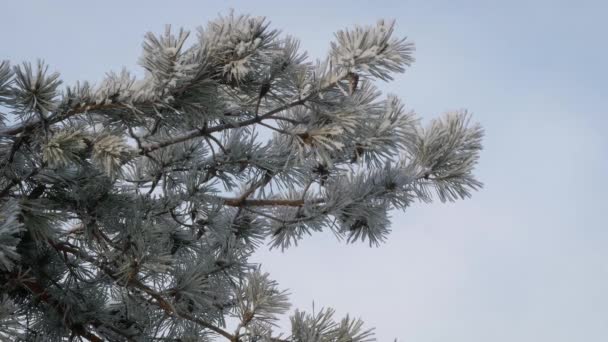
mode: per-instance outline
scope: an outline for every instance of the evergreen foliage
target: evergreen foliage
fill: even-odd
[[[277,334],[277,318],[289,310],[288,294],[247,258],[262,245],[285,250],[313,232],[330,231],[342,240],[379,245],[390,232],[389,210],[405,209],[416,201],[465,199],[482,186],[472,175],[481,148],[482,128],[471,123],[467,112],[452,112],[424,126],[395,96],[383,96],[373,83],[377,80],[389,81],[412,63],[414,47],[407,39],[394,37],[394,22],[379,21],[376,25],[338,31],[327,58],[313,62],[299,48],[299,41],[272,28],[265,18],[230,14],[209,23],[193,40],[185,30],[146,35],[140,62],[147,75],[138,80],[126,71],[111,73],[97,86],[84,81],[62,89],[59,73],[51,73],[43,61],[11,66],[5,61],[0,63],[0,106],[3,110],[0,137],[0,339],[12,341],[204,341],[225,338],[231,341],[373,341],[373,331],[354,318],[335,319],[333,309],[293,313],[290,334]],[[236,320],[235,330],[226,321]]]

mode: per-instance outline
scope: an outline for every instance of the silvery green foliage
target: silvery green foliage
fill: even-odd
[[[16,248],[20,240],[18,237],[19,233],[23,230],[22,223],[19,222],[18,217],[20,210],[19,206],[16,200],[9,200],[4,204],[4,208],[7,215],[0,218],[0,269],[9,270],[13,268],[15,261],[19,261],[20,257],[19,253],[17,253]]]
[[[19,324],[16,318],[18,310],[16,306],[8,297],[8,295],[3,295],[0,299],[0,322],[3,322],[0,325],[0,341],[9,341],[14,338],[20,338],[22,335],[19,328]]]
[[[9,96],[9,105],[17,110],[13,112],[24,118],[28,118],[32,115],[38,114],[42,115],[54,110],[57,104],[56,99],[58,95],[58,88],[61,83],[58,73],[48,74],[48,66],[39,60],[35,70],[30,63],[23,63],[23,65],[13,69],[14,73],[11,88],[11,96]]]
[[[334,321],[334,309],[322,309],[317,313],[308,314],[297,310],[291,318],[290,316],[292,328],[291,341],[296,342],[354,342],[359,342],[376,341],[373,337],[373,329],[363,329],[363,322],[359,319],[353,319],[347,316],[339,322]]]
[[[331,44],[332,49],[331,54],[332,60],[336,66],[352,71],[357,70],[379,79],[388,80],[392,79],[390,73],[403,72],[405,66],[409,66],[414,61],[411,55],[414,49],[413,44],[405,40],[407,38],[396,38],[393,36],[394,30],[394,22],[387,22],[381,20],[374,26],[362,27],[358,26],[353,29],[340,30],[336,34],[337,41]]]
[[[60,89],[61,79],[42,62],[12,66],[6,61],[0,63],[0,104],[3,113],[0,131],[0,339],[20,341],[106,340],[111,341],[209,341],[220,338],[236,341],[373,341],[373,334],[358,318],[335,319],[333,309],[292,313],[290,329],[275,326],[289,308],[287,293],[248,259],[262,245],[285,250],[309,234],[330,230],[340,240],[378,245],[390,235],[390,210],[407,208],[416,201],[451,201],[468,197],[482,185],[472,175],[481,147],[482,130],[465,111],[449,113],[426,126],[393,95],[383,96],[373,82],[390,79],[412,63],[413,44],[396,36],[393,22],[380,21],[377,25],[339,31],[326,59],[312,62],[299,48],[299,41],[272,28],[265,18],[230,14],[199,28],[197,38],[180,29],[175,35],[168,26],[161,35],[146,34],[140,63],[147,74],[138,80],[127,71],[109,73],[98,86],[85,81]]]

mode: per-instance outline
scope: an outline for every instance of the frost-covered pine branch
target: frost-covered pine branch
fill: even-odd
[[[267,19],[230,13],[199,29],[196,37],[183,30],[146,34],[140,63],[146,74],[139,80],[126,71],[108,74],[98,86],[84,81],[62,88],[61,77],[43,62],[15,64],[0,62],[0,321],[0,339],[20,341],[40,340],[141,341],[204,341],[224,338],[233,341],[373,341],[373,332],[357,318],[335,319],[333,309],[292,313],[291,328],[277,328],[278,318],[289,310],[287,293],[248,259],[261,246],[286,249],[313,232],[329,231],[350,243],[361,241],[377,246],[390,235],[390,210],[406,208],[416,201],[467,199],[482,184],[472,175],[481,149],[482,130],[465,111],[449,113],[426,126],[393,95],[384,96],[375,86],[376,80],[387,81],[413,63],[413,45],[405,38],[395,37],[394,22],[379,21],[376,25],[338,31],[327,59],[312,61],[300,50],[298,40],[273,29]]]

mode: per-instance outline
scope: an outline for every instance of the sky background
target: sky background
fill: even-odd
[[[267,16],[276,27],[299,38],[312,57],[324,57],[335,30],[356,24],[373,24],[379,18],[397,19],[397,35],[410,37],[417,45],[416,61],[407,72],[381,88],[399,96],[426,121],[448,110],[467,108],[486,130],[485,147],[476,173],[486,186],[471,199],[450,204],[415,205],[406,212],[393,212],[393,231],[387,243],[378,248],[340,243],[329,233],[306,238],[298,247],[284,251],[261,251],[254,257],[285,288],[290,288],[293,305],[303,309],[326,306],[364,318],[369,326],[375,326],[380,341],[425,342],[608,341],[608,200],[608,182],[601,177],[608,174],[608,139],[605,133],[608,123],[608,38],[608,1],[297,1],[42,1],[4,0],[0,12],[0,58],[18,62],[43,58],[71,84],[78,80],[100,81],[107,71],[125,68],[141,71],[136,65],[146,31],[161,32],[166,24],[193,29],[233,7],[237,12]]]

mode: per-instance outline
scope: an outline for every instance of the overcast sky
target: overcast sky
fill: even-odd
[[[608,182],[600,177],[608,175],[608,139],[605,134],[608,124],[608,38],[608,1],[588,1],[302,1],[39,1],[7,0],[0,9],[0,58],[18,62],[42,57],[70,84],[78,80],[100,81],[107,70],[136,69],[144,32],[161,32],[165,24],[193,29],[233,7],[237,12],[267,16],[277,28],[302,39],[302,46],[314,57],[324,57],[335,30],[356,24],[373,24],[379,18],[396,18],[398,35],[408,35],[417,45],[416,62],[406,73],[381,88],[401,96],[425,121],[447,110],[467,108],[486,129],[485,148],[476,173],[486,186],[471,199],[451,204],[415,205],[405,213],[395,212],[389,241],[379,248],[339,243],[330,233],[315,235],[283,253],[262,251],[254,257],[290,292],[293,304],[302,309],[331,305],[341,314],[352,313],[376,328],[379,341],[428,342],[465,342],[608,341],[608,205]]]

